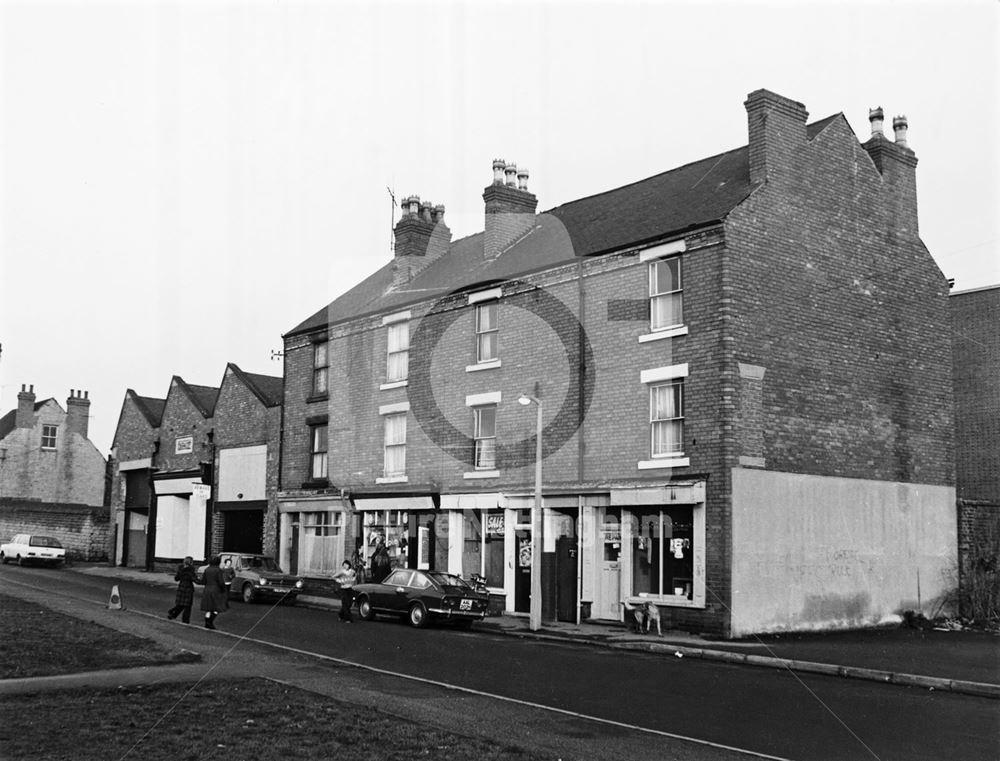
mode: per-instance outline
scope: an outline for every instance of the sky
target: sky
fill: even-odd
[[[281,376],[282,335],[391,259],[392,199],[414,194],[444,206],[454,240],[483,229],[483,188],[491,182],[494,157],[527,166],[540,211],[747,144],[746,94],[763,87],[805,104],[811,122],[842,111],[861,141],[869,137],[868,109],[883,106],[888,129],[894,114],[909,117],[909,145],[916,153],[921,236],[945,275],[961,290],[1000,284],[998,122],[1000,7],[996,2],[527,2],[60,2],[0,0],[0,414],[14,408],[20,384],[33,384],[39,400],[54,396],[63,407],[71,389],[87,390],[91,401],[90,439],[107,456],[126,390],[164,399],[174,374],[193,384],[219,386],[228,361],[249,372]]]

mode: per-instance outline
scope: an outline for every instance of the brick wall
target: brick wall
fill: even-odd
[[[36,533],[52,536],[59,540],[66,549],[67,559],[97,562],[107,560],[110,543],[110,526],[107,508],[77,504],[35,502],[24,500],[1,498],[0,503],[0,538],[5,542],[17,533]]]
[[[215,430],[214,434],[215,454],[214,464],[215,482],[217,486],[219,471],[219,450],[224,448],[267,445],[267,458],[265,484],[268,506],[264,516],[263,539],[263,553],[274,556],[277,548],[277,492],[279,475],[281,406],[267,407],[232,368],[228,366],[221,386],[214,413]],[[224,529],[225,513],[216,512],[213,516],[211,550],[214,555],[223,550],[222,543]],[[213,493],[213,499],[218,499],[217,493]]]
[[[953,293],[950,298],[953,338],[957,491],[959,498],[1000,503],[1000,388],[1000,287]]]
[[[797,147],[795,170],[757,189],[726,221],[726,238],[730,243],[725,286],[732,296],[733,360],[765,368],[762,384],[764,455],[767,468],[790,472],[945,485],[953,484],[952,445],[951,350],[946,281],[913,230],[898,227],[900,201],[892,196],[894,186],[887,185],[843,118],[837,118],[812,140]]]
[[[206,418],[174,379],[166,400],[159,431],[160,446],[154,464],[162,472],[192,470],[198,469],[201,462],[212,462],[211,440],[209,435],[212,431],[213,421],[211,417]],[[192,452],[177,454],[176,449],[176,440],[189,436],[193,437],[193,448]]]

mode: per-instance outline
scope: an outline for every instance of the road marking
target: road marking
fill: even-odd
[[[794,761],[787,758],[770,755],[692,737],[613,720],[506,696],[394,671],[306,650],[216,629],[213,634],[234,638],[240,641],[249,642],[378,674],[407,680],[473,695],[492,699],[629,730],[692,743],[770,761]],[[9,582],[50,594],[54,591],[66,597],[104,607],[105,603],[78,597],[61,590],[48,590],[29,584],[8,579]],[[128,614],[141,615],[163,623],[161,616],[143,611],[128,610]],[[288,682],[283,682],[299,689],[305,689]]]

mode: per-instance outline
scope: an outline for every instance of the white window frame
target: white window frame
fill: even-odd
[[[675,378],[664,382],[660,382],[649,385],[650,448],[650,455],[653,459],[670,458],[676,459],[683,456],[684,452],[683,447],[684,425],[685,418],[684,413],[684,378]],[[680,431],[678,449],[657,452],[657,432],[658,426],[665,425],[669,427],[680,424]],[[676,402],[673,416],[668,418],[655,418],[656,411],[655,397],[661,389],[676,389]]]
[[[473,436],[475,444],[474,457],[474,470],[479,471],[496,471],[496,419],[498,407],[495,403],[473,407]],[[487,411],[491,411],[493,416],[492,433],[484,436],[482,425],[482,414]],[[487,450],[491,451],[488,462],[481,459],[481,454]]]
[[[683,306],[683,269],[682,256],[669,256],[667,257],[659,257],[649,260],[647,264],[648,270],[649,302],[650,312],[650,331],[655,334],[661,331],[675,330],[684,325]],[[656,305],[664,302],[672,304],[675,299],[680,301],[680,319],[659,324],[656,319],[657,310]],[[676,263],[676,281],[672,290],[660,290],[656,274],[658,266]],[[670,313],[673,314],[674,310],[671,305]]]
[[[383,414],[384,443],[383,478],[388,479],[406,476],[406,441],[407,413],[403,411],[396,411]],[[401,420],[401,435],[390,440],[391,426]],[[401,453],[399,457],[402,466],[390,469],[390,453],[394,454]]]
[[[386,384],[400,383],[408,379],[409,325],[409,321],[399,321],[387,324],[387,345]],[[394,359],[397,363],[394,370]]]
[[[499,300],[491,299],[475,304],[476,360],[478,364],[493,363],[499,361]],[[481,329],[481,314],[492,307],[494,318],[493,328]],[[483,349],[483,339],[493,334],[495,348],[492,356],[484,356]]]

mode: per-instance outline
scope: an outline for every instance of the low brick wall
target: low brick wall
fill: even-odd
[[[94,562],[107,561],[111,527],[108,508],[78,504],[52,503],[12,498],[0,498],[0,541],[6,542],[18,533],[34,533],[52,536],[59,540],[66,549],[68,559]]]
[[[973,588],[983,583],[983,577],[973,578],[974,573],[987,573],[995,579],[997,574],[997,565],[1000,560],[1000,504],[985,501],[963,500],[959,499],[958,504],[958,551],[960,599],[966,601],[973,592]],[[963,615],[970,615],[969,611],[962,610]]]

